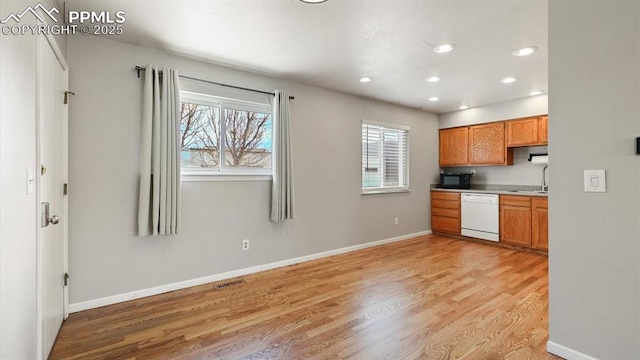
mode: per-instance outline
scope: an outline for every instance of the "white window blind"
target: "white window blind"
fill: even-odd
[[[398,125],[380,123],[362,120],[362,193],[374,193],[387,192],[408,191],[409,181],[408,163],[409,164],[408,144],[409,128]]]

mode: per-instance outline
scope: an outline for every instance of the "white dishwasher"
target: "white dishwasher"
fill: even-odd
[[[469,193],[462,193],[461,198],[461,235],[495,241],[499,241],[499,195],[495,194]]]

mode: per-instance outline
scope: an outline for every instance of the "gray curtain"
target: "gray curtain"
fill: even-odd
[[[286,91],[275,90],[273,111],[274,125],[274,155],[273,172],[272,197],[271,220],[276,222],[294,218],[294,195],[293,182],[292,161],[291,156],[289,96]]]
[[[180,199],[180,121],[179,78],[176,70],[164,67],[160,74],[156,65],[146,65],[143,99],[140,164],[140,182],[138,220],[138,236],[178,234],[178,230]]]

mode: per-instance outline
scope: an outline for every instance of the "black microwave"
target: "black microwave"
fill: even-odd
[[[459,189],[470,189],[471,183],[471,176],[474,174],[468,173],[450,173],[446,174],[442,173],[444,174],[440,174],[440,188]]]

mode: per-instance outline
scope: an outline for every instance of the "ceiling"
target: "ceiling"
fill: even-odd
[[[532,90],[548,90],[548,45],[547,0],[331,0],[318,4],[306,4],[298,0],[66,0],[67,10],[121,10],[127,12],[123,35],[109,38],[142,46],[165,49],[216,63],[336,90],[439,113],[457,110],[460,105],[480,106],[528,96]],[[539,48],[530,56],[518,57],[511,55],[515,50],[532,45]],[[443,43],[455,43],[454,51],[444,54],[435,54],[432,48]],[[515,76],[519,80],[511,84],[499,83],[506,76]],[[430,76],[439,76],[442,80],[433,84],[424,80]],[[360,83],[359,79],[365,76],[374,77],[371,83]],[[428,101],[432,97],[439,97],[439,102]]]

